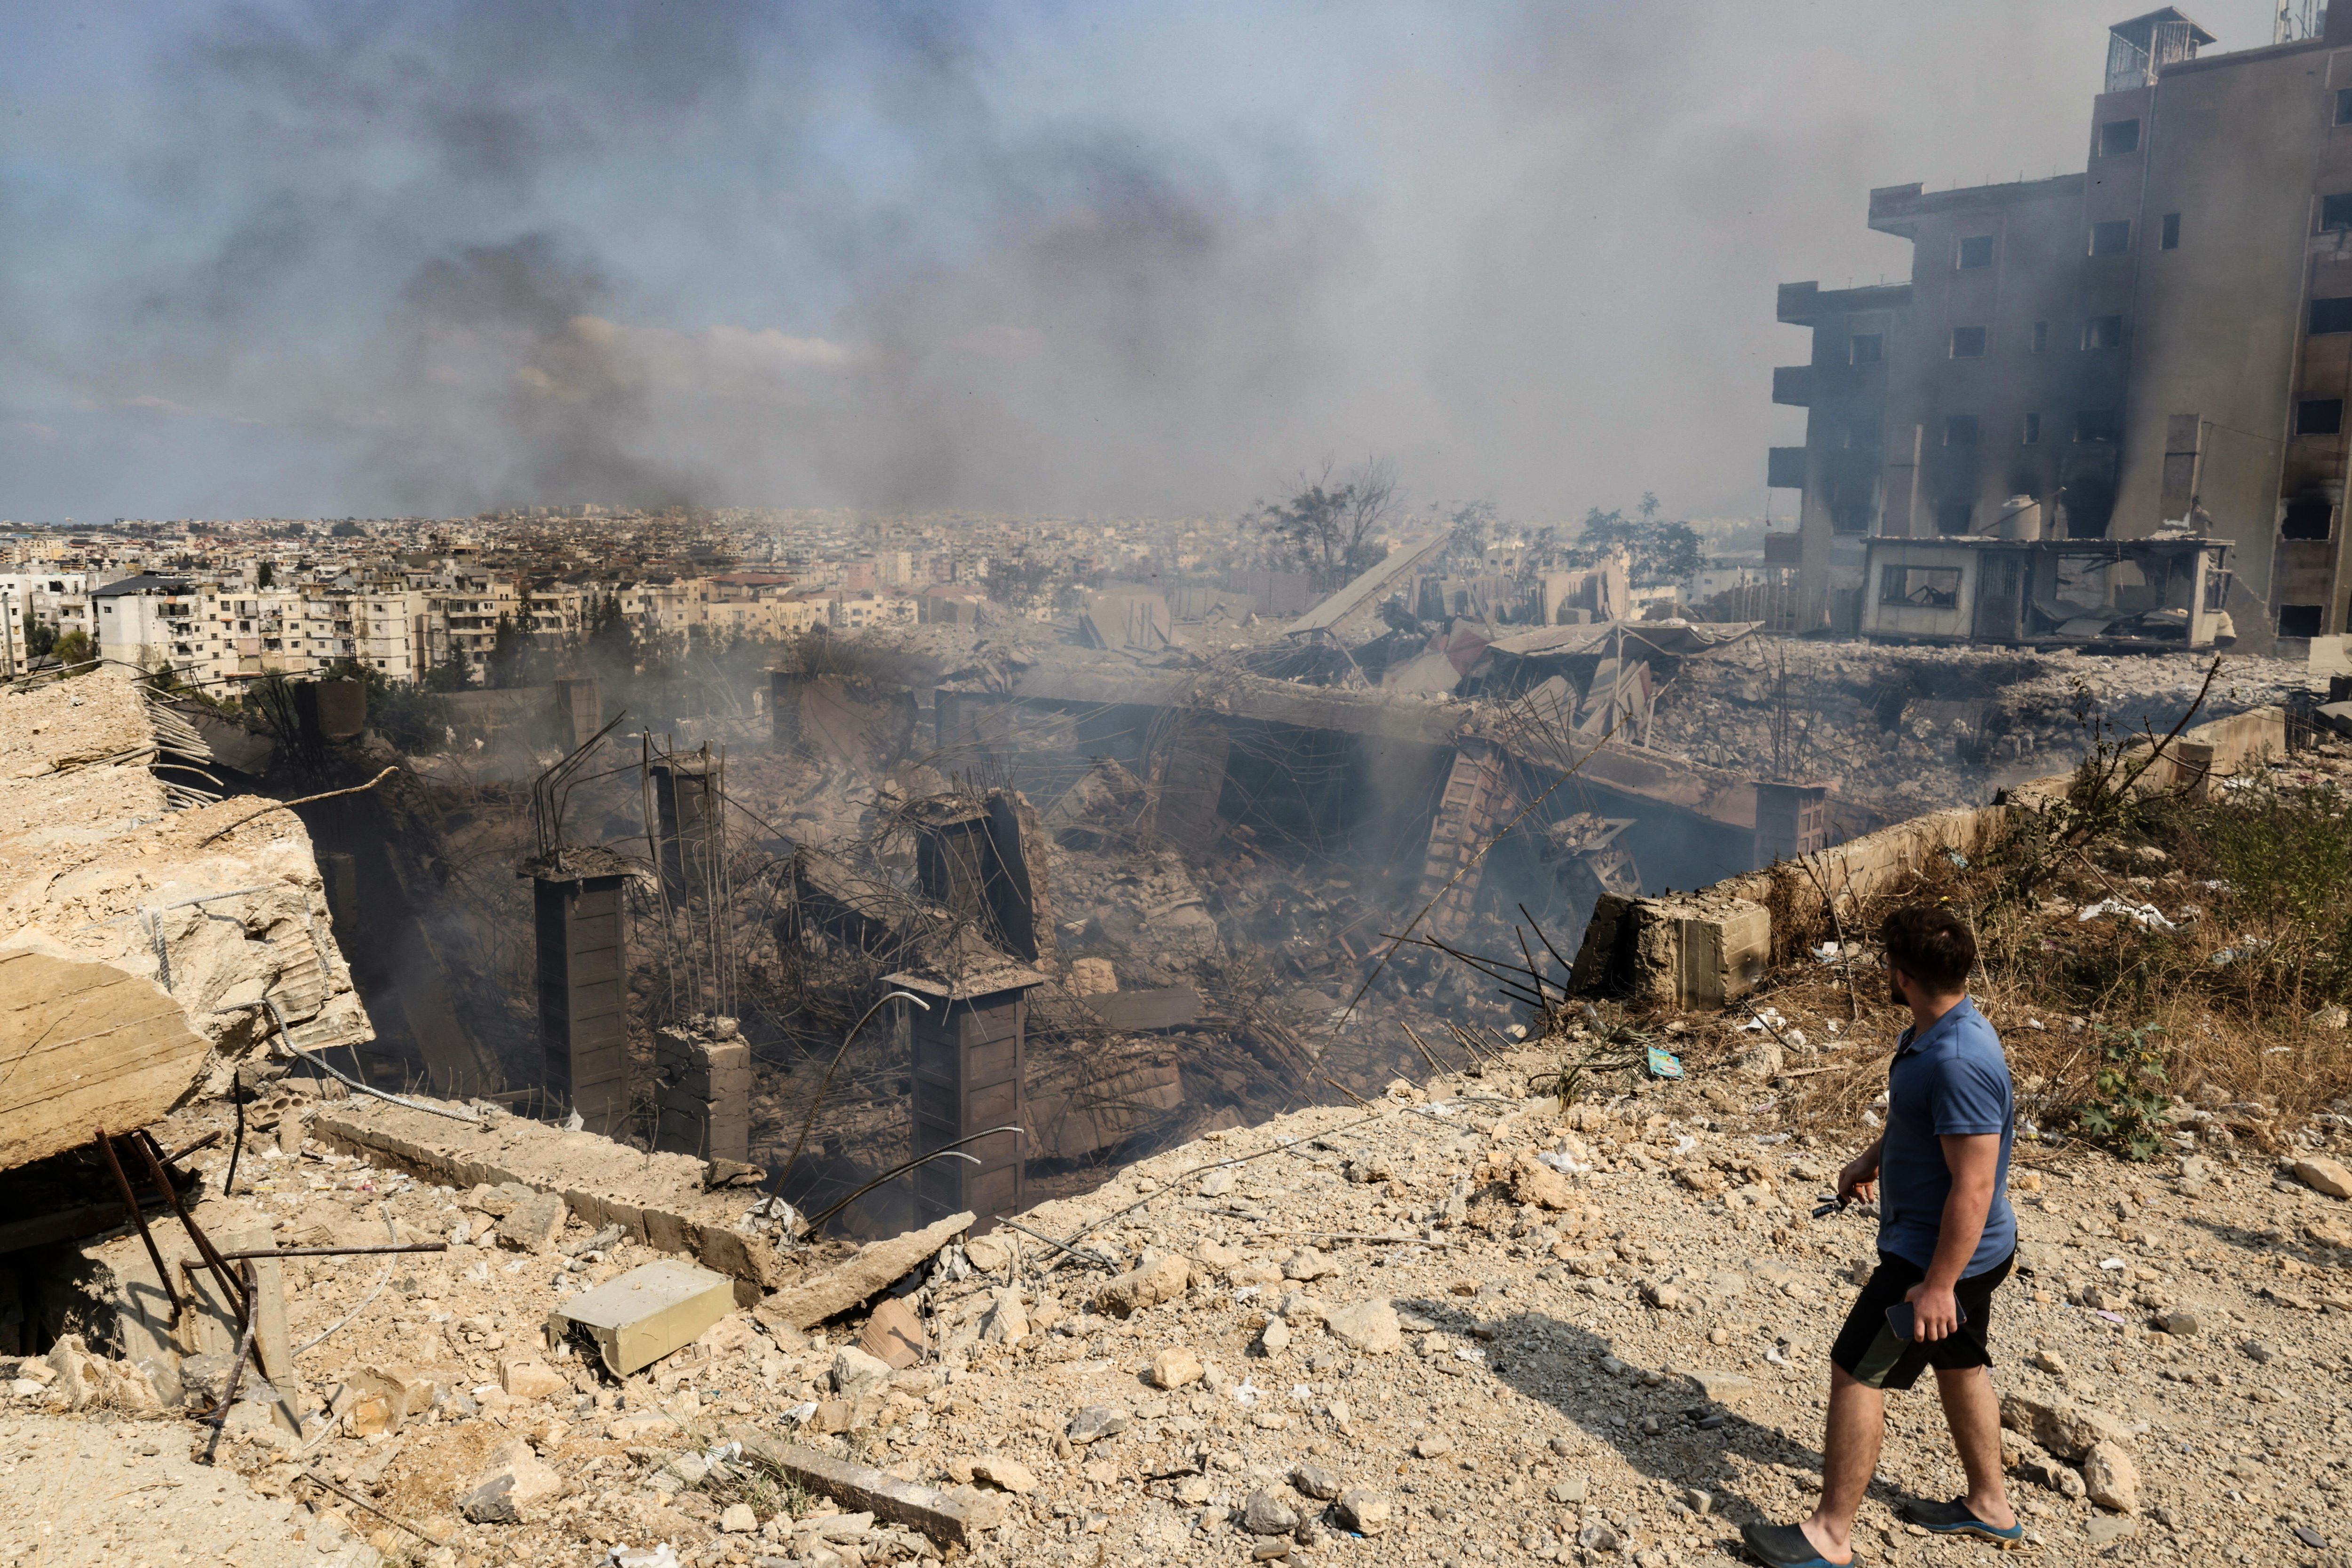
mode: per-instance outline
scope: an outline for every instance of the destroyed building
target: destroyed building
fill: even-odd
[[[2346,633],[2352,596],[2344,570],[2347,344],[2352,342],[2352,110],[2337,58],[2352,37],[2352,10],[2336,5],[2315,34],[2263,47],[2203,55],[2213,36],[2169,6],[2117,24],[2107,37],[2105,82],[2087,116],[2087,169],[2046,179],[1929,192],[1916,183],[1870,192],[1869,226],[1911,243],[1908,280],[1828,290],[1810,281],[1780,287],[1778,319],[1811,329],[1810,360],[1773,371],[1773,401],[1807,410],[1804,444],[1771,450],[1769,483],[1801,492],[1793,560],[1801,593],[1797,629],[1857,632],[1887,590],[1864,574],[1873,538],[2141,540],[2178,534],[2231,543],[2210,591],[2242,648],[2301,658],[2313,639]],[[2126,551],[2098,606],[2109,621],[2168,606],[2140,558]],[[1965,634],[1995,643],[2057,634],[2055,624],[2018,632],[1986,624]],[[2179,645],[2179,626],[2150,623],[2134,634]]]

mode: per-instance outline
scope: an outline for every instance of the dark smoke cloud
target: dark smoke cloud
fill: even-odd
[[[292,0],[192,8],[152,3],[35,16],[0,59],[0,100],[16,104],[0,164],[0,515],[457,511],[537,499],[1181,511],[1233,506],[1325,452],[1389,451],[1418,497],[1488,494],[1525,517],[1568,517],[1654,488],[1678,511],[1757,511],[1765,445],[1794,438],[1796,415],[1769,404],[1769,367],[1802,353],[1803,334],[1772,323],[1773,285],[1815,276],[1832,286],[1908,267],[1907,248],[1862,225],[1868,186],[1916,178],[1945,185],[2079,166],[2109,13],[2085,5],[691,5],[528,0]],[[2267,40],[2251,0],[2200,19],[2238,47]]]

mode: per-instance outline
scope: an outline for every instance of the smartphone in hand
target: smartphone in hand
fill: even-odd
[[[1897,1338],[1906,1342],[1913,1340],[1916,1334],[1915,1302],[1905,1301],[1890,1306],[1885,1314],[1889,1326]],[[1956,1303],[1956,1327],[1967,1321],[1965,1308]]]

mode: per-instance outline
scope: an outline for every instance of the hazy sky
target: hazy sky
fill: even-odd
[[[0,1],[0,518],[436,513],[579,499],[1179,514],[1238,507],[1325,455],[1390,455],[1415,503],[1485,496],[1524,519],[1566,518],[1653,490],[1678,515],[1760,512],[1766,446],[1801,439],[1801,413],[1769,404],[1769,367],[1803,358],[1807,334],[1773,322],[1775,285],[1814,277],[1832,287],[1908,272],[1908,246],[1864,227],[1867,189],[1917,179],[1937,187],[2081,169],[2108,25],[2137,8],[2074,0],[1630,4],[748,4],[337,0],[229,5]],[[2228,49],[2270,41],[2264,0],[2194,8]]]

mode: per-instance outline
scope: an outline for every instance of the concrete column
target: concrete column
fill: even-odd
[[[801,743],[803,735],[802,704],[804,690],[815,677],[805,672],[776,670],[770,672],[770,690],[769,700],[773,747],[780,753],[789,752]]]
[[[751,1068],[749,1048],[734,1019],[708,1016],[657,1030],[656,1045],[656,1150],[691,1155],[703,1160],[748,1161]]]
[[[553,1112],[578,1112],[587,1130],[612,1137],[625,1130],[629,1113],[626,1052],[625,942],[621,875],[572,876],[551,873],[534,874],[539,1001],[545,1085]]]
[[[600,685],[595,677],[575,677],[555,680],[552,690],[553,716],[557,739],[569,752],[585,744],[603,726]]]
[[[908,990],[930,1004],[928,1012],[909,1009],[915,1154],[925,1155],[983,1129],[1025,1125],[1024,1059],[1026,995],[1044,977],[1027,969],[1009,967],[958,983],[908,972],[887,977],[884,986]],[[1023,1134],[1005,1133],[961,1146],[982,1163],[948,1158],[933,1160],[915,1172],[916,1225],[922,1226],[967,1208],[976,1216],[973,1234],[993,1228],[997,1217],[1017,1213],[1024,1204],[1023,1166],[1030,1152]]]
[[[1826,845],[1829,837],[1825,801],[1828,787],[1825,783],[1759,780],[1755,787],[1757,794],[1755,860],[1759,867],[1815,852]]]

